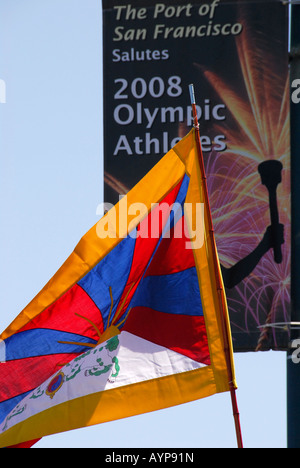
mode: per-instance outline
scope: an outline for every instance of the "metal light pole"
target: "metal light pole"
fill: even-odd
[[[300,4],[292,2],[291,11],[291,54],[290,69],[291,91],[291,166],[292,232],[291,297],[291,305],[292,309],[291,320],[291,347],[287,354],[287,417],[288,439],[288,448],[300,448],[300,353],[297,349],[300,344],[300,330],[298,325],[300,321],[300,215],[299,211],[300,195]]]

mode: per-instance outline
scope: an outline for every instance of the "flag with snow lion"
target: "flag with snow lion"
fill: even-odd
[[[44,288],[14,321],[1,336],[5,346],[5,361],[0,366],[0,447],[6,447],[24,443],[51,434],[169,407],[229,390],[228,363],[225,356],[219,295],[213,261],[213,244],[209,241],[208,222],[209,210],[203,194],[203,177],[198,163],[195,133],[193,129],[124,197],[84,236],[68,259]],[[225,309],[225,319],[228,326],[228,315]],[[231,361],[232,357],[231,340],[229,336]]]

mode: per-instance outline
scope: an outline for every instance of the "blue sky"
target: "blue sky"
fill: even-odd
[[[81,237],[98,219],[96,212],[97,206],[102,200],[103,185],[102,88],[102,41],[101,0],[0,0],[0,78],[6,82],[6,104],[0,103],[0,206],[1,220],[0,241],[0,330],[4,330],[9,324],[42,288],[70,254]],[[192,403],[150,414],[43,438],[35,447],[183,447],[236,447],[236,441],[229,394],[222,394]],[[239,388],[237,394],[245,447],[286,448],[286,356],[284,352],[235,354],[236,371]]]

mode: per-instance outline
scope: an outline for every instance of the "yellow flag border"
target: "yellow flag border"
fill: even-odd
[[[217,385],[212,367],[207,367],[200,369],[171,375],[164,377],[141,382],[96,393],[65,402],[41,412],[15,425],[0,435],[0,447],[5,447],[40,438],[46,435],[50,435],[76,429],[147,413],[208,397],[219,392],[227,391],[226,385]],[[226,371],[225,369],[223,383],[226,379]]]

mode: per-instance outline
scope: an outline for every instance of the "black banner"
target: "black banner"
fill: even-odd
[[[277,1],[232,1],[212,0],[184,2],[180,0],[153,2],[146,0],[134,0],[129,3],[122,0],[103,0],[104,50],[104,138],[105,202],[114,203],[137,183],[175,143],[190,130],[193,122],[188,87],[189,83],[194,83],[198,110],[202,146],[204,154],[214,226],[230,313],[235,351],[287,349],[288,331],[281,324],[290,321],[290,173],[288,46],[287,6]]]

